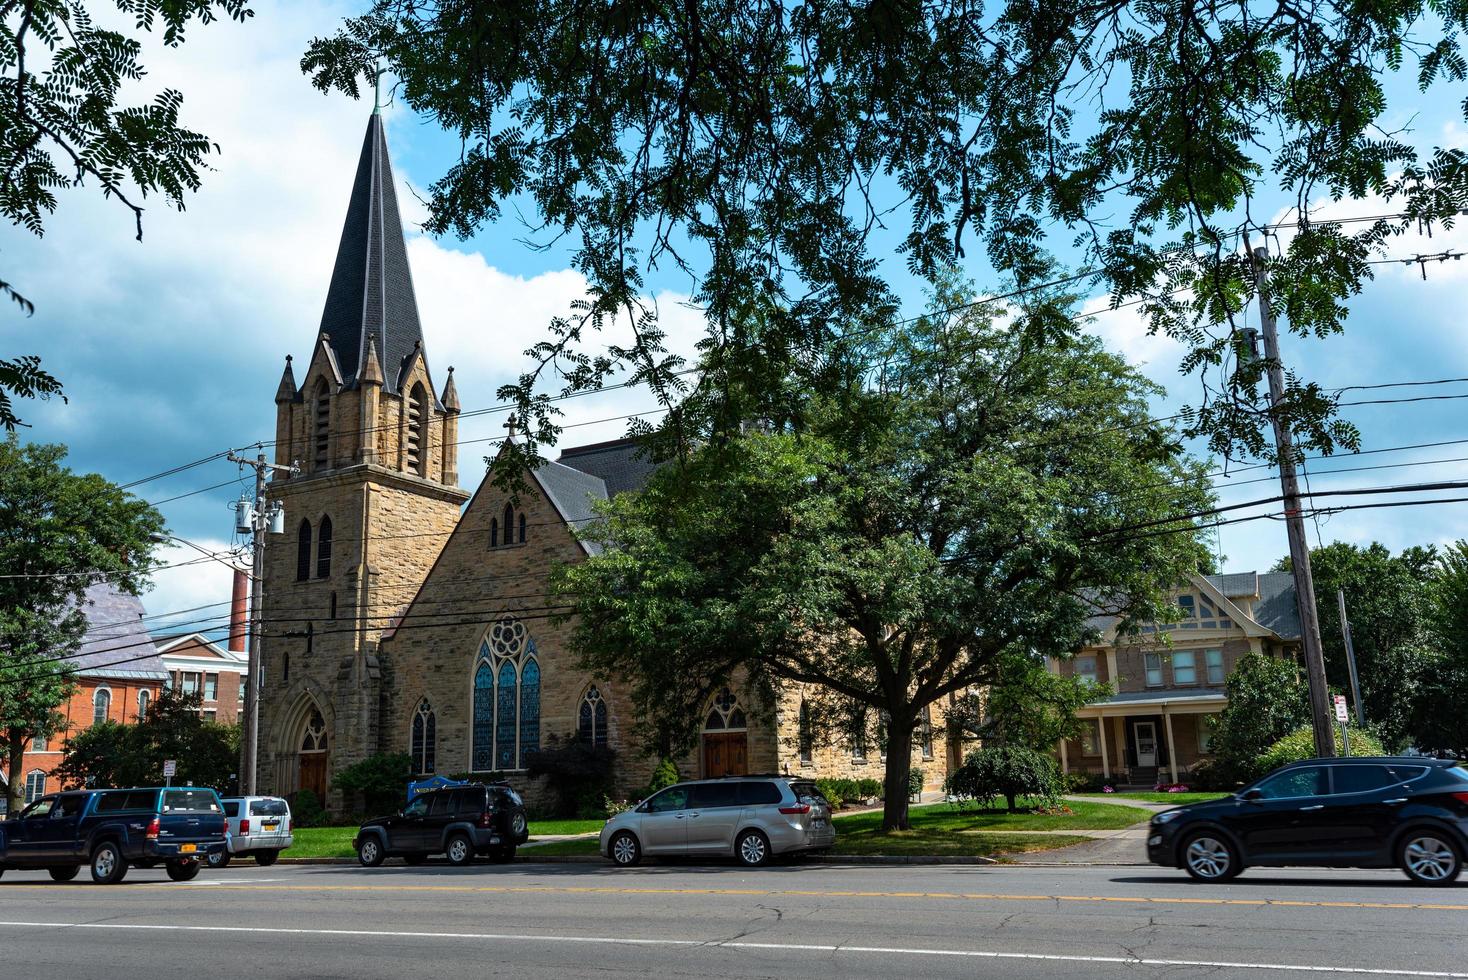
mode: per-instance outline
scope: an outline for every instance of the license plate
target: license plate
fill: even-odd
[[[826,821],[822,819],[818,818],[813,821],[813,827],[825,827]]]
[[[268,822],[263,825],[265,830],[270,831],[276,830],[279,826],[279,822]]]
[[[181,853],[195,853],[197,849],[196,844],[182,844],[179,849]]]

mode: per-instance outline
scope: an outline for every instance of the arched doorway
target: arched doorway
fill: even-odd
[[[328,740],[323,717],[319,709],[313,706],[308,714],[299,748],[297,790],[311,790],[320,799],[324,801],[326,796]]]
[[[706,717],[702,739],[702,751],[703,772],[705,779],[748,774],[748,745],[746,716],[736,697],[725,687],[715,698]]]

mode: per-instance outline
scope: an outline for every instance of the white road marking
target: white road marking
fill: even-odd
[[[1012,960],[1173,968],[1241,969],[1340,975],[1439,978],[1450,980],[1468,980],[1468,972],[1429,971],[1405,969],[1388,969],[1331,965],[1312,965],[1056,954],[824,944],[766,943],[743,941],[575,936],[413,931],[387,931],[363,929],[325,929],[173,924],[146,924],[33,921],[0,921],[0,927],[220,933],[406,939],[452,939],[509,942],[715,948],[798,952],[878,954],[1004,960]]]

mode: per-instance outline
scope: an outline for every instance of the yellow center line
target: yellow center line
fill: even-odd
[[[531,894],[561,894],[754,896],[758,897],[885,898],[973,901],[1105,903],[1160,905],[1265,906],[1313,908],[1449,911],[1468,911],[1468,904],[1443,904],[1355,901],[1296,900],[1272,898],[1230,898],[969,893],[917,891],[868,891],[825,889],[780,889],[681,887],[442,885],[376,884],[252,884],[243,882],[197,885],[200,891],[239,890],[301,891]],[[151,888],[177,890],[176,884],[152,883],[128,890]]]

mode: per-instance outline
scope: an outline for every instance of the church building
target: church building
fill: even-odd
[[[298,475],[278,475],[270,490],[288,514],[286,534],[271,538],[263,586],[262,690],[258,774],[260,791],[287,794],[309,788],[336,810],[350,805],[333,786],[335,772],[377,753],[409,753],[416,774],[502,773],[536,797],[523,775],[528,756],[556,740],[578,739],[616,749],[618,791],[634,797],[656,765],[630,737],[631,707],[621,681],[582,673],[569,646],[570,624],[556,624],[548,580],[555,563],[582,561],[592,548],[574,533],[591,518],[593,502],[639,488],[654,467],[628,439],[568,449],[527,476],[531,488],[514,499],[476,472],[473,493],[462,488],[457,446],[460,408],[452,368],[435,377],[416,303],[381,116],[374,112],[368,123],[318,333],[299,380],[289,356],[277,393],[276,463],[300,465]],[[882,778],[878,746],[815,744],[798,690],[789,691],[775,711],[751,711],[738,690],[725,690],[708,704],[701,746],[679,766],[685,777],[751,772]],[[931,728],[914,749],[914,762],[936,786],[958,752],[952,745],[934,757]]]

